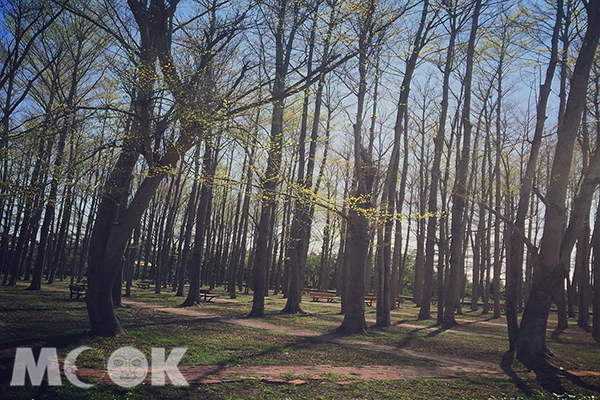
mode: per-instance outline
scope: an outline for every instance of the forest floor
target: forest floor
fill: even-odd
[[[266,316],[261,320],[245,318],[251,307],[251,295],[240,295],[233,300],[224,292],[217,289],[220,297],[211,302],[188,308],[178,308],[182,300],[166,288],[160,295],[151,290],[134,289],[117,313],[128,335],[112,339],[87,336],[87,314],[84,302],[68,300],[68,283],[58,282],[38,292],[24,291],[25,286],[0,288],[0,390],[2,398],[172,398],[437,398],[460,397],[466,398],[545,397],[549,396],[569,398],[600,395],[600,351],[589,333],[576,327],[574,320],[566,331],[548,331],[548,343],[562,369],[560,374],[535,374],[517,362],[501,368],[500,363],[508,345],[504,318],[493,320],[490,315],[469,311],[458,317],[459,325],[449,330],[438,329],[433,321],[417,321],[418,309],[411,303],[402,304],[400,309],[392,311],[392,327],[380,329],[371,328],[367,334],[342,337],[333,333],[342,320],[339,303],[312,302],[306,296],[302,304],[304,315],[286,315],[279,312],[286,303],[279,295],[266,298]],[[183,388],[173,386],[157,387],[149,384],[127,389],[110,384],[106,372],[106,361],[113,351],[124,346],[132,346],[141,350],[150,359],[151,347],[186,347],[187,351],[180,363],[180,369],[191,386]],[[83,345],[92,347],[78,358],[78,375],[91,383],[98,383],[90,389],[81,389],[68,384],[58,387],[9,387],[16,347],[57,347],[59,359],[75,348]],[[374,307],[366,307],[367,323],[374,324]],[[556,315],[552,315],[549,326],[555,324]]]

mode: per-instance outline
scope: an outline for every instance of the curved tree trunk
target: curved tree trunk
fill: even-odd
[[[517,212],[514,227],[520,230],[521,234],[525,232],[525,224],[533,183],[546,117],[546,111],[552,83],[558,60],[558,38],[562,23],[563,1],[557,0],[557,12],[551,42],[550,60],[546,72],[545,79],[540,88],[539,98],[537,108],[537,115],[534,136],[531,142],[531,148],[524,175],[521,182]],[[511,235],[511,247],[507,267],[507,273],[510,277],[506,289],[506,314],[510,351],[514,350],[518,333],[516,288],[518,276],[522,275],[524,242],[520,234],[513,231]]]
[[[590,2],[586,4],[588,19],[588,25],[576,63],[571,81],[570,90],[563,121],[558,131],[558,139],[546,201],[550,205],[546,207],[544,231],[541,241],[539,257],[536,262],[531,292],[523,316],[517,341],[517,354],[520,360],[527,364],[538,364],[544,361],[547,353],[546,340],[546,331],[548,316],[555,291],[566,275],[565,265],[561,263],[560,250],[563,237],[563,227],[565,215],[565,202],[574,149],[586,97],[590,69],[593,62],[600,36],[600,3]]]

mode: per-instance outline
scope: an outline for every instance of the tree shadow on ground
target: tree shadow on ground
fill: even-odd
[[[463,318],[459,324],[457,322],[457,325],[463,326],[474,325],[478,323],[485,322],[489,322],[498,319],[491,317],[483,319],[480,320],[476,320],[467,322],[465,322]]]
[[[19,347],[30,347],[34,356],[34,359],[38,360],[41,348],[52,348],[61,349],[72,346],[89,337],[90,337],[89,332],[80,332],[78,333],[58,335],[44,338],[25,338],[0,344],[0,351],[4,351],[9,349],[13,349]],[[11,380],[13,367],[15,363],[15,355],[6,356],[0,358],[0,384],[6,383]]]
[[[10,312],[29,311],[56,311],[60,309],[58,307],[54,308],[50,308],[46,307],[47,308],[4,308],[0,309],[1,312]]]
[[[502,369],[518,388],[521,392],[529,395],[533,395],[533,391],[531,387],[520,377],[512,367],[514,359],[514,353],[507,353],[503,358],[500,364],[501,369]]]
[[[555,366],[547,362],[540,363],[532,368],[533,371],[536,375],[537,380],[543,388],[554,393],[560,394],[564,394],[568,393],[562,385],[561,380],[566,379],[575,385],[590,391],[592,391],[600,393],[600,387],[588,383],[581,377],[561,368]]]
[[[566,370],[551,364],[552,358],[547,360],[525,363],[523,364],[529,372],[534,372],[536,380],[542,388],[550,393],[561,395],[567,395],[572,394],[564,387],[563,382],[565,379],[569,381],[574,385],[590,391],[600,393],[600,387],[589,383],[580,377]],[[514,358],[514,353],[509,352],[504,356],[500,365],[503,370],[511,379],[523,393],[532,394],[533,392],[531,388],[517,373],[513,368]]]

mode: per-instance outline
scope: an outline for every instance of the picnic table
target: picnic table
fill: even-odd
[[[75,295],[75,300],[79,300],[81,297],[82,301],[86,297],[87,293],[87,287],[83,284],[71,284],[69,285],[70,293],[70,297],[71,301]]]
[[[400,304],[405,302],[405,301],[404,297],[397,297],[395,300],[397,308],[398,307],[400,307]]]
[[[501,313],[505,313],[506,312],[506,308],[505,304],[499,304],[499,308]],[[493,311],[494,309],[494,303],[489,303],[488,306],[488,311]]]
[[[310,296],[312,297],[312,301],[314,302],[318,302],[320,298],[321,299],[324,299],[329,303],[333,302],[335,295],[334,293],[324,292],[310,292]]]
[[[376,302],[377,300],[377,296],[373,295],[365,295],[365,303],[367,306],[372,307],[373,302]]]
[[[219,295],[214,293],[212,293],[210,289],[200,289],[199,292],[200,295],[200,299],[204,302],[211,302],[213,298],[219,297]]]
[[[152,284],[152,281],[150,280],[141,280],[140,282],[136,283],[137,286],[142,289],[149,289]]]

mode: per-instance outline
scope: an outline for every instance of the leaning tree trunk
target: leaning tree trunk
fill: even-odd
[[[525,221],[527,214],[539,152],[545,124],[547,104],[551,90],[551,86],[558,60],[558,38],[561,26],[563,5],[563,0],[557,0],[557,12],[551,42],[550,60],[547,68],[544,82],[541,86],[537,108],[537,115],[534,136],[531,142],[531,148],[525,171],[521,183],[516,219],[511,234],[511,242],[510,257],[507,261],[507,275],[511,278],[507,281],[506,292],[506,314],[510,351],[514,350],[518,333],[517,308],[517,280],[522,273],[524,241],[521,236],[525,231]],[[520,229],[520,233],[515,232]]]
[[[590,2],[586,4],[588,19],[588,25],[572,76],[569,95],[563,121],[558,131],[558,139],[546,201],[550,206],[546,207],[544,231],[541,241],[539,257],[536,261],[532,287],[524,312],[517,341],[517,354],[520,360],[528,365],[542,363],[548,353],[546,345],[546,330],[548,317],[554,294],[566,275],[565,265],[561,261],[560,252],[565,214],[565,202],[574,149],[586,97],[590,69],[593,63],[600,35],[600,3]]]

